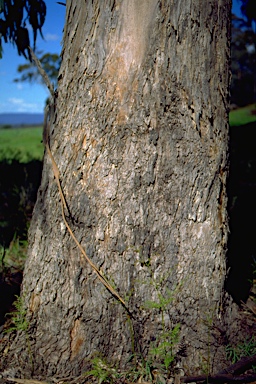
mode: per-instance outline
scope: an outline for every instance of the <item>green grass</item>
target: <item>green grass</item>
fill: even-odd
[[[28,127],[16,128],[0,129],[0,162],[5,160],[6,161],[11,162],[12,160],[16,160],[22,163],[26,163],[33,160],[42,160],[44,148],[42,142],[42,127]]]
[[[18,270],[20,271],[24,269],[25,259],[26,261],[27,255],[28,244],[27,240],[21,240],[15,236],[14,237],[10,244],[8,248],[6,250],[1,244],[0,247],[0,256],[1,260],[0,269],[0,273],[4,273],[6,271],[14,272]]]
[[[229,117],[230,126],[238,126],[247,124],[252,122],[256,122],[256,104],[252,104],[245,107],[234,110],[230,112]]]

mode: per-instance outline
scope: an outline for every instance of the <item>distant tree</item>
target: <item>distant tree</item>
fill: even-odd
[[[46,11],[46,3],[42,0],[0,0],[0,59],[2,56],[2,37],[6,43],[12,43],[17,46],[18,53],[31,61],[30,52],[28,48],[30,45],[30,41],[27,23],[29,23],[33,30],[33,45],[35,50],[37,34],[38,30],[43,38],[42,27],[45,21]]]
[[[44,55],[40,51],[37,55],[40,61],[43,68],[47,74],[50,80],[56,88],[57,85],[57,79],[60,66],[61,62],[61,58],[58,54],[44,53]],[[38,83],[42,84],[43,82],[42,78],[33,62],[27,64],[19,65],[17,71],[22,76],[13,80],[16,82],[23,82]]]
[[[231,69],[232,73],[231,90],[231,103],[241,106],[255,102],[256,98],[256,35],[253,29],[244,18],[240,18],[232,14],[232,30],[231,53]]]
[[[232,30],[231,53],[231,69],[232,73],[231,90],[231,103],[241,106],[255,102],[256,98],[256,15],[255,0],[240,0],[241,6],[241,10],[243,17],[232,16]]]
[[[241,6],[241,10],[242,14],[246,17],[248,26],[255,29],[256,17],[256,13],[255,0],[240,0],[242,4]]]

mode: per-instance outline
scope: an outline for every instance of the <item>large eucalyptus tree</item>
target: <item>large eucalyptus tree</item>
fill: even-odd
[[[207,362],[207,368],[220,366],[223,356],[223,339],[229,337],[226,325],[231,316],[225,300],[226,255],[227,235],[226,189],[228,134],[229,32],[231,0],[215,0],[204,2],[200,0],[97,0],[75,1],[67,0],[62,59],[54,114],[50,120],[48,143],[51,149],[45,152],[43,176],[30,230],[30,250],[24,273],[23,291],[29,324],[26,334],[19,333],[10,348],[9,359],[20,364],[33,359],[34,373],[47,375],[62,374],[78,374],[86,368],[88,359],[98,353],[124,366],[132,352],[145,358],[153,343],[174,342],[174,330],[180,329],[179,337],[186,346],[186,357],[181,357],[181,365],[187,373],[202,370]],[[67,210],[54,177],[51,154],[58,166],[61,184],[67,205]],[[73,239],[72,233],[85,250],[86,258]],[[173,345],[173,353],[181,347]]]

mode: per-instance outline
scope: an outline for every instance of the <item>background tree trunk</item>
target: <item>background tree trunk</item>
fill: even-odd
[[[59,167],[62,185],[73,220],[70,225],[89,256],[125,300],[133,316],[134,336],[124,308],[104,287],[83,257],[71,238],[62,220],[59,193],[54,179],[49,157],[45,156],[42,182],[30,230],[30,254],[26,265],[23,286],[30,323],[29,333],[35,373],[54,374],[77,374],[86,368],[86,360],[98,351],[111,360],[120,360],[124,366],[134,348],[145,356],[150,343],[161,332],[163,311],[165,327],[170,330],[179,323],[181,327],[180,339],[187,345],[187,357],[183,358],[181,364],[187,374],[219,366],[223,357],[222,341],[223,301],[227,236],[226,187],[228,131],[227,101],[229,75],[228,62],[229,20],[231,0],[204,2],[200,0],[172,1],[145,0],[69,1],[67,3],[67,17],[64,35],[63,61],[60,72],[55,124],[51,129],[50,143],[55,160]],[[159,295],[169,301],[169,305],[158,309],[147,308],[147,300],[159,302]],[[20,348],[20,362],[27,359],[20,334],[12,346],[13,350]]]

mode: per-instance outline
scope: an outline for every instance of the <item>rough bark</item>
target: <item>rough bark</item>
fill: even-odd
[[[70,225],[89,256],[125,300],[133,316],[134,336],[125,309],[104,287],[81,255],[66,229],[61,216],[60,199],[48,156],[45,155],[43,177],[30,231],[30,251],[25,270],[23,286],[30,324],[29,333],[35,373],[49,375],[79,373],[86,367],[86,359],[99,352],[124,366],[134,347],[145,355],[151,340],[161,333],[162,322],[161,311],[147,308],[146,301],[158,301],[159,292],[165,298],[174,297],[164,312],[165,327],[171,329],[176,323],[181,325],[180,337],[187,346],[187,356],[181,362],[186,374],[198,372],[205,367],[204,358],[209,351],[208,368],[219,367],[222,357],[222,335],[224,282],[226,273],[225,259],[227,239],[226,188],[228,129],[227,110],[230,0],[214,0],[206,3],[200,0],[172,1],[144,0],[69,1],[67,3],[67,15],[64,37],[63,61],[60,73],[55,123],[51,128],[50,145],[60,172],[62,185],[72,218]],[[27,360],[21,334],[12,345],[13,350],[20,348],[20,363]]]

